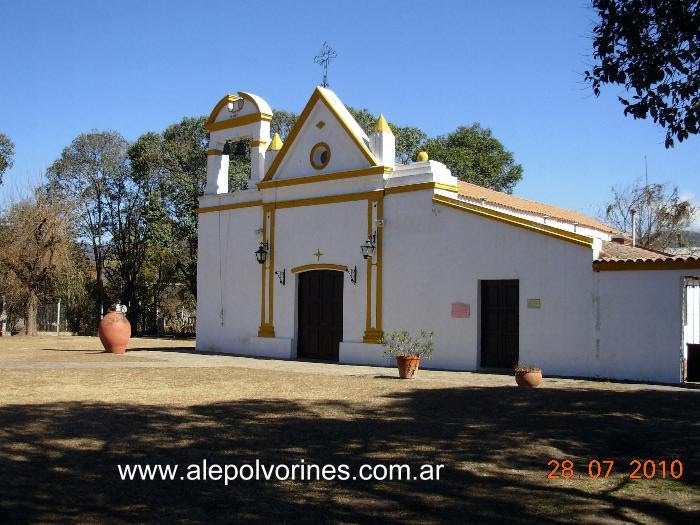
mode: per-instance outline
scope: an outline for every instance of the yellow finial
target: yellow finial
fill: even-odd
[[[380,115],[375,124],[373,132],[387,132],[391,133],[391,129],[382,113]]]
[[[428,153],[424,151],[420,151],[417,156],[417,161],[425,161],[429,160],[429,158]]]
[[[278,151],[282,148],[283,144],[283,143],[279,135],[279,133],[275,133],[275,134],[268,149],[268,151]]]

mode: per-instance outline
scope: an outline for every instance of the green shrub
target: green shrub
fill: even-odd
[[[388,356],[413,356],[431,358],[433,353],[433,338],[434,332],[425,330],[421,330],[418,337],[412,337],[408,331],[394,331],[387,335],[382,342],[384,346],[384,354]]]

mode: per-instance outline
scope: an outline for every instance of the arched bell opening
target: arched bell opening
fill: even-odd
[[[251,186],[251,179],[256,182],[264,177],[265,159],[266,150],[270,142],[270,122],[272,118],[272,112],[268,104],[261,97],[240,91],[238,95],[228,94],[217,103],[204,126],[209,132],[209,143],[207,171],[207,186],[204,194],[220,194],[243,189]]]

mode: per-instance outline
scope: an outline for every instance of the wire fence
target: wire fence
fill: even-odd
[[[60,302],[49,302],[47,303],[43,303],[38,306],[37,317],[37,330],[40,332],[70,332],[66,308],[62,308]]]

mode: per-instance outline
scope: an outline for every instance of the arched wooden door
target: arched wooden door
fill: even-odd
[[[339,344],[342,339],[343,327],[343,272],[330,270],[315,270],[299,274],[298,299],[298,357],[305,358],[338,361],[339,355]]]

